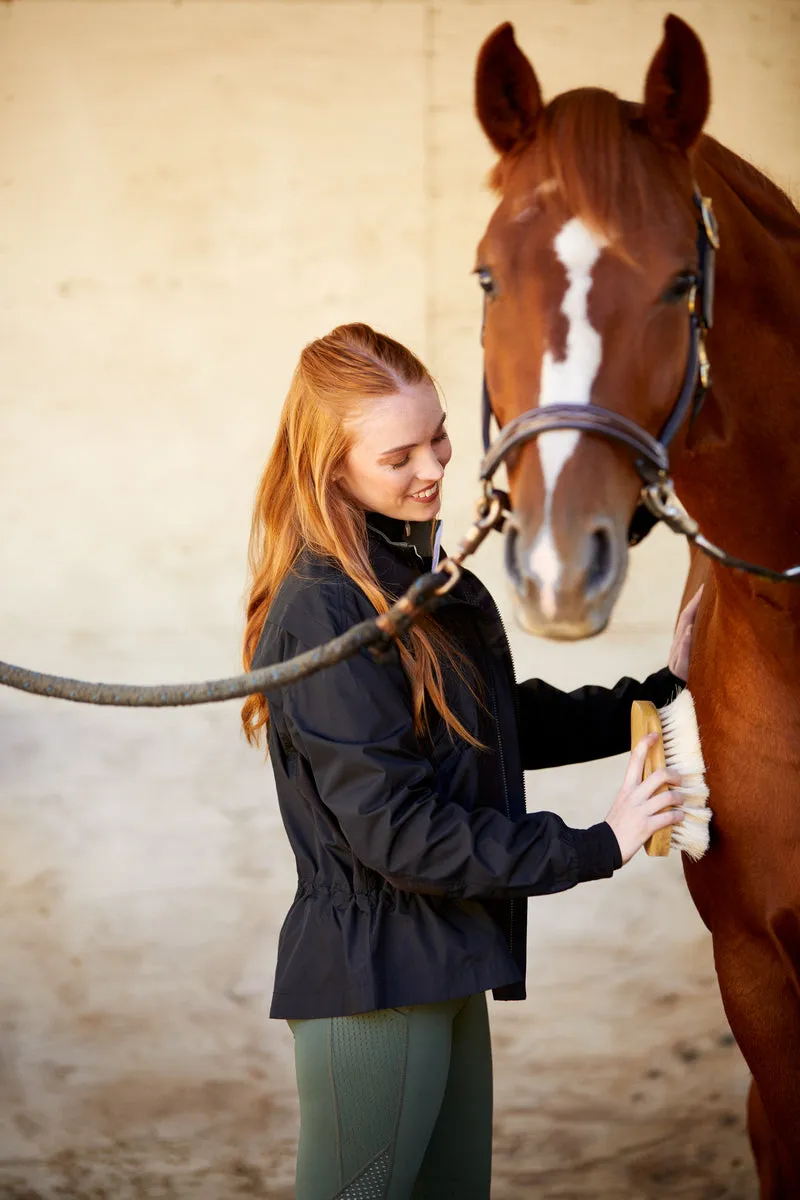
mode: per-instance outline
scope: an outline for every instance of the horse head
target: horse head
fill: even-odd
[[[685,23],[671,15],[646,77],[643,102],[634,105],[600,89],[581,89],[561,94],[545,105],[533,67],[516,44],[511,24],[500,26],[483,44],[476,68],[476,109],[483,130],[500,156],[490,180],[500,199],[478,247],[476,272],[485,296],[484,336],[486,397],[501,428],[525,413],[555,405],[588,405],[622,416],[657,437],[685,386],[693,345],[688,308],[695,305],[698,270],[698,208],[691,158],[709,108],[709,75],[701,42]],[[520,621],[530,633],[575,640],[604,630],[626,575],[629,527],[642,487],[629,449],[620,442],[573,428],[558,428],[510,446],[507,459],[511,511],[507,524],[506,561]]]

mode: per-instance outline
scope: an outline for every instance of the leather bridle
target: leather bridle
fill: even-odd
[[[494,488],[492,479],[511,451],[549,431],[576,430],[615,441],[630,451],[642,484],[641,498],[628,531],[629,546],[639,543],[660,519],[719,562],[776,581],[800,582],[800,565],[781,572],[748,563],[716,547],[700,534],[696,523],[678,503],[669,473],[669,446],[688,416],[692,423],[700,411],[712,378],[705,343],[706,335],[713,322],[715,254],[719,246],[718,228],[710,198],[703,197],[695,184],[692,194],[697,211],[697,245],[698,265],[688,294],[689,348],[683,384],[676,401],[658,436],[653,435],[629,418],[593,404],[552,404],[528,410],[507,423],[492,443],[490,433],[493,413],[485,370],[483,378],[482,407],[483,458],[479,472],[487,501],[498,497],[508,511],[508,496]]]
[[[697,230],[698,265],[688,296],[688,310],[690,329],[689,349],[684,380],[678,398],[660,433],[655,437],[629,418],[593,404],[552,404],[526,411],[506,424],[493,443],[489,437],[493,414],[485,370],[482,393],[482,427],[484,454],[479,477],[486,487],[490,487],[493,476],[511,451],[546,432],[561,430],[573,430],[600,436],[620,443],[633,453],[635,466],[645,488],[666,481],[669,470],[668,446],[690,412],[692,422],[699,412],[710,381],[710,369],[705,347],[705,337],[713,322],[714,258],[719,245],[718,230],[710,201],[694,187],[693,198],[698,209]],[[639,542],[659,519],[647,506],[644,496],[629,529],[629,544]]]

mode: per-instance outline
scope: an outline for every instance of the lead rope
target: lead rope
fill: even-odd
[[[458,583],[464,560],[475,552],[485,538],[504,518],[500,497],[481,498],[475,520],[453,555],[442,560],[437,569],[423,575],[383,614],[360,623],[333,640],[282,663],[228,678],[185,684],[132,685],[98,683],[41,673],[0,661],[0,684],[30,693],[80,703],[120,707],[177,707],[225,701],[257,693],[267,694],[350,658],[363,649],[368,649],[379,660],[390,648],[393,640],[404,634],[415,620]]]
[[[704,553],[724,566],[776,582],[800,583],[800,563],[781,572],[749,562],[732,555],[710,541],[700,532],[697,522],[687,513],[676,496],[672,479],[667,475],[655,482],[647,485],[642,490],[642,501],[658,520],[662,521],[673,531],[686,537],[688,541]]]

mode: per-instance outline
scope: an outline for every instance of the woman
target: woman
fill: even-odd
[[[627,748],[631,700],[669,701],[686,677],[694,605],[680,620],[670,666],[640,684],[625,678],[613,690],[591,687],[567,694],[535,679],[517,686],[497,606],[479,581],[466,571],[459,582],[380,664],[367,651],[270,696],[251,696],[243,708],[244,729],[252,742],[266,731],[283,820],[297,862],[298,888],[280,936],[272,1016],[288,1019],[294,1035],[301,1119],[296,1200],[391,1198],[488,1200],[491,1168],[492,1073],[485,991],[507,1000],[525,998],[526,898],[613,875],[657,828],[682,820],[674,795],[654,795],[667,776],[659,772],[641,782],[647,739],[633,750],[623,785],[606,819],[586,829],[570,829],[555,814],[526,812],[522,771],[616,754]],[[272,665],[335,637],[387,605],[432,565],[443,474],[452,454],[438,393],[427,370],[406,348],[364,325],[346,325],[304,348],[284,406],[277,437],[258,492],[250,545],[252,581],[243,654],[246,668]]]

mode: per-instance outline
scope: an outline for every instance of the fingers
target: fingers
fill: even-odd
[[[672,791],[668,791],[645,796],[641,802],[641,807],[643,812],[649,815],[655,815],[665,809],[682,809],[682,797],[677,793]]]
[[[649,775],[647,779],[643,780],[644,766],[648,751],[658,739],[659,735],[655,732],[646,735],[639,741],[631,752],[623,784],[623,790],[641,790],[642,794],[640,798],[648,797],[664,785],[679,786],[681,781],[679,776],[665,768],[660,768]]]
[[[623,782],[623,789],[632,789],[637,785],[641,783],[647,754],[652,745],[656,743],[658,736],[657,732],[645,735],[636,745],[631,753]]]
[[[703,584],[681,612],[675,629],[674,642],[675,646],[682,649],[686,642],[691,636],[703,591]]]
[[[682,610],[676,623],[674,639],[676,643],[682,643],[691,632],[697,613],[705,584],[701,586],[692,598]]]
[[[637,791],[641,793],[641,798],[645,798],[650,796],[663,786],[674,787],[679,787],[681,783],[680,777],[667,768],[659,768],[642,781],[637,787]]]
[[[681,619],[685,618],[687,622],[693,621],[696,615],[702,596],[705,585],[701,585],[690,601],[685,606],[681,614]]]
[[[695,617],[695,612],[690,612],[688,606],[681,614],[677,623],[673,639],[673,651],[679,653],[683,650],[687,642],[691,638]]]
[[[679,809],[670,808],[665,811],[654,814],[648,819],[648,839],[654,832],[672,825],[683,823],[685,813]]]

